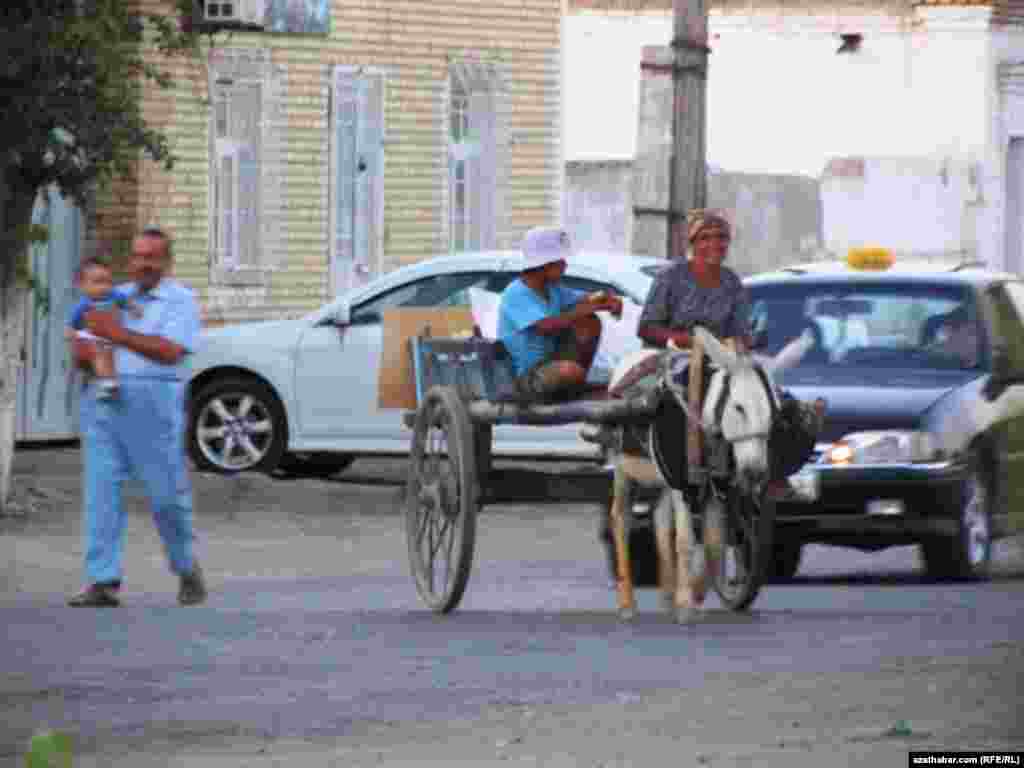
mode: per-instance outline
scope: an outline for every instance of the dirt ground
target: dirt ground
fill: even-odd
[[[765,766],[769,768],[833,765],[905,766],[909,749],[1024,749],[1024,718],[1019,707],[1024,686],[1024,642],[997,645],[969,658],[941,657],[895,658],[867,674],[861,669],[844,670],[841,662],[828,674],[764,674],[755,672],[706,677],[699,689],[666,691],[593,706],[512,706],[492,708],[471,719],[426,723],[367,723],[327,741],[220,742],[154,741],[141,750],[118,747],[78,758],[75,768],[250,767],[505,765],[580,766]],[[378,511],[397,502],[397,490],[386,478],[358,465],[352,470],[364,484],[279,481],[257,476],[196,477],[197,521],[203,537],[199,545],[213,590],[228,580],[315,576],[317,565],[345,555],[329,530],[331,515],[282,516],[279,511],[300,505],[309,511],[358,502],[366,511],[358,520],[370,535],[360,537],[360,555],[351,566],[363,573],[394,568],[393,552],[404,552],[402,533],[393,516]],[[22,511],[0,521],[0,603],[29,596],[58,599],[80,583],[79,498],[79,454],[73,447],[58,450],[22,451],[16,456],[16,499]],[[141,496],[130,493],[128,564],[131,590],[173,592],[176,585],[168,573]],[[1019,539],[1002,543],[1000,566],[1019,569],[1023,558]],[[296,537],[302,537],[303,558],[294,558]]]

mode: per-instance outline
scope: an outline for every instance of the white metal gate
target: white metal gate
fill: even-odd
[[[30,264],[42,302],[34,295],[30,296],[26,312],[26,341],[23,367],[19,383],[16,428],[16,440],[58,440],[78,437],[78,411],[77,376],[73,374],[63,334],[65,318],[75,297],[73,276],[79,262],[82,236],[82,217],[78,208],[52,189],[40,196],[33,212],[33,223],[45,225],[50,233],[48,241],[31,247]]]

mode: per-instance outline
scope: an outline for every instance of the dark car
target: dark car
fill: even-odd
[[[793,490],[778,501],[774,546],[776,578],[790,578],[798,571],[802,546],[812,542],[874,551],[893,546],[919,544],[928,575],[939,578],[984,578],[989,572],[993,540],[1019,528],[1024,517],[1024,280],[973,265],[860,269],[840,264],[796,267],[747,279],[756,347],[770,353],[809,328],[816,343],[798,365],[780,375],[779,384],[801,400],[826,399],[826,418],[812,461],[789,480]]]

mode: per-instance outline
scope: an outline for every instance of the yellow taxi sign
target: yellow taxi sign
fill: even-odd
[[[854,269],[867,270],[885,270],[890,268],[895,260],[892,251],[886,248],[873,246],[851,248],[848,252],[846,260],[848,266]]]

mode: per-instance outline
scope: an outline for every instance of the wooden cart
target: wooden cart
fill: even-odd
[[[417,336],[410,340],[416,384],[418,408],[405,414],[405,425],[413,430],[405,497],[405,523],[409,558],[416,587],[424,603],[435,612],[448,613],[458,606],[468,582],[473,562],[477,517],[486,501],[513,502],[522,498],[523,471],[511,474],[492,469],[492,431],[496,424],[555,425],[582,422],[617,425],[640,424],[653,418],[662,392],[656,389],[631,398],[596,400],[581,399],[558,404],[518,404],[508,398],[512,377],[510,363],[499,344],[481,338],[453,339]],[[720,573],[715,574],[715,588],[725,605],[735,610],[747,609],[762,586],[774,522],[774,506],[766,500],[756,505],[732,489],[727,463],[717,461],[710,450],[706,466],[689,471],[694,486],[725,488],[727,493],[726,552]],[[570,499],[566,497],[566,478],[537,471],[529,479],[528,485],[550,491],[543,496],[561,501],[581,500],[578,486]],[[608,506],[612,491],[611,473],[600,471],[584,484],[585,498]]]

